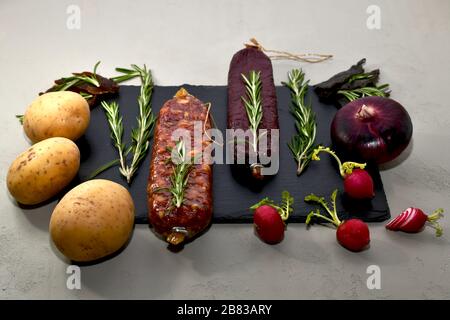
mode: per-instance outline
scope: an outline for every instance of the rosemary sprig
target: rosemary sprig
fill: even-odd
[[[117,83],[120,83],[140,76],[140,72],[137,70],[135,69],[119,68],[114,69],[118,72],[119,72],[123,74],[110,78],[110,79]]]
[[[295,119],[295,125],[298,133],[292,138],[288,145],[297,163],[297,175],[300,175],[309,163],[310,162],[316,136],[316,126],[315,113],[312,111],[311,104],[306,104],[304,100],[308,89],[309,80],[304,81],[304,72],[300,69],[294,69],[288,73],[289,82],[282,82],[291,90],[291,100],[292,102],[291,111]]]
[[[171,183],[169,190],[172,196],[171,204],[177,208],[179,208],[183,204],[185,191],[187,185],[189,174],[193,166],[193,159],[188,157],[186,153],[186,148],[184,140],[179,140],[175,147],[172,151],[172,155],[171,159],[174,165],[174,169],[170,179]]]
[[[368,96],[376,96],[385,97],[389,96],[390,91],[389,86],[389,84],[384,84],[379,86],[373,87],[364,87],[351,90],[340,90],[336,93],[343,95],[347,100],[352,101],[353,101],[360,98]]]
[[[369,79],[373,78],[374,75],[371,73],[357,73],[359,74],[355,74],[350,77],[347,82],[350,84],[357,80]]]
[[[57,85],[53,88],[53,91],[65,91],[73,86],[77,85],[81,82],[85,82],[93,85],[96,87],[100,87],[100,84],[97,79],[96,75],[97,69],[101,61],[98,61],[95,65],[92,73],[93,74],[88,76],[80,74],[81,75],[75,75],[68,77],[63,78],[61,79],[62,83]]]
[[[242,97],[245,107],[249,123],[249,129],[251,130],[253,141],[252,145],[254,152],[257,153],[258,132],[258,128],[263,117],[261,91],[262,85],[260,77],[260,71],[251,70],[248,75],[241,74],[241,75],[246,86],[247,98]]]
[[[122,140],[124,130],[123,125],[122,118],[119,113],[119,106],[117,102],[108,103],[102,100],[101,105],[105,111],[111,133],[110,135],[114,145],[118,151],[120,167],[119,170],[122,175],[126,176],[127,171],[125,149],[125,145]]]
[[[139,115],[137,119],[138,127],[133,129],[131,135],[132,139],[130,151],[133,155],[131,165],[127,167],[125,175],[129,184],[140,163],[146,155],[149,145],[149,141],[153,127],[155,123],[156,119],[152,112],[151,100],[153,89],[153,84],[151,72],[147,69],[145,65],[141,68],[136,65],[132,65],[133,69],[138,72],[141,79],[141,85],[140,94],[138,99],[139,109]]]
[[[128,148],[122,141],[123,131],[122,117],[119,114],[119,105],[115,102],[111,103],[101,102],[102,106],[105,111],[111,132],[111,138],[115,147],[118,150],[120,166],[119,171],[126,179],[129,184],[146,154],[149,146],[149,141],[154,124],[156,119],[152,112],[151,101],[153,86],[151,71],[147,69],[145,65],[142,69],[136,65],[132,65],[132,69],[117,68],[117,70],[125,74],[125,78],[130,79],[134,77],[138,74],[141,79],[141,85],[140,94],[138,98],[139,110],[139,115],[137,119],[138,124],[136,128],[132,129],[131,136],[131,143]],[[118,163],[112,160],[109,166],[105,165],[95,171],[99,173]],[[127,161],[126,156],[132,153],[131,165],[126,164]],[[93,177],[92,173],[89,177]]]

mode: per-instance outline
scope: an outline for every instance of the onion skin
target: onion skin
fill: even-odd
[[[331,125],[331,137],[334,147],[345,155],[354,159],[381,164],[392,160],[400,155],[407,148],[412,136],[413,128],[410,116],[403,106],[390,98],[378,97],[366,97],[355,100],[347,104],[336,113]]]

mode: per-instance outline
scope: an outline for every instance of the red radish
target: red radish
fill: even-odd
[[[284,236],[285,225],[280,215],[277,210],[273,207],[268,205],[264,205],[257,208],[254,213],[254,221],[255,229],[258,235],[261,239],[267,243],[271,244],[275,244],[280,242],[283,240]]]
[[[337,240],[341,245],[349,250],[357,252],[363,250],[369,244],[370,240],[370,236],[369,229],[366,223],[359,219],[350,219],[342,222],[338,227],[336,232]]]
[[[339,170],[341,175],[344,179],[344,189],[346,193],[352,198],[357,199],[370,199],[374,197],[374,187],[373,180],[368,172],[363,170],[367,164],[363,164],[354,162],[346,162],[342,163],[341,161],[337,156],[334,151],[327,147],[320,146],[314,150],[311,159],[317,161],[321,159],[317,156],[320,152],[324,152],[328,153],[333,156],[336,160],[339,166]]]
[[[372,198],[374,195],[374,186],[372,178],[366,170],[359,169],[355,169],[351,174],[347,175],[344,179],[344,189],[347,194],[353,198],[358,199],[363,199]]]
[[[366,223],[359,219],[352,219],[341,221],[337,215],[336,206],[337,189],[331,195],[332,210],[328,205],[323,197],[319,197],[313,194],[311,194],[305,197],[305,201],[318,203],[326,210],[330,217],[322,215],[318,209],[309,213],[306,220],[306,224],[309,225],[313,217],[320,218],[331,223],[337,228],[336,235],[337,241],[348,250],[356,252],[364,250],[370,244],[370,234],[369,229]]]
[[[249,208],[254,211],[254,224],[256,232],[260,238],[260,239],[269,244],[275,244],[281,242],[284,237],[285,225],[284,221],[288,219],[290,213],[293,211],[292,206],[294,200],[287,190],[282,192],[282,202],[281,206],[276,205],[273,201],[268,198],[265,198],[258,203]]]
[[[421,209],[417,208],[410,207],[405,210],[399,215],[388,223],[385,227],[389,230],[396,231],[401,231],[411,233],[416,233],[422,231],[426,223],[426,222],[430,222],[432,226],[436,229],[436,236],[441,236],[443,232],[442,228],[437,221],[442,217],[443,209],[441,208],[436,210],[430,215],[426,215]]]

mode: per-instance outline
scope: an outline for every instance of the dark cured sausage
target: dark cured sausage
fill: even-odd
[[[172,134],[176,129],[183,128],[188,130],[193,140],[194,134],[194,121],[201,121],[206,131],[212,127],[208,114],[208,109],[201,101],[189,94],[183,88],[178,91],[173,99],[167,101],[161,109],[154,133],[154,139],[147,192],[148,198],[149,220],[155,231],[171,244],[176,245],[194,236],[205,229],[210,223],[212,216],[212,166],[203,160],[201,164],[195,164],[189,174],[183,204],[178,208],[171,206],[171,193],[163,188],[170,188],[171,184],[170,178],[173,171],[173,166],[171,162],[171,153],[169,149],[175,147],[176,141],[172,141]],[[211,140],[203,139],[201,146],[202,150],[196,150],[192,141],[192,148],[194,157],[211,143]]]
[[[279,150],[271,150],[271,138],[270,129],[279,129],[277,103],[276,91],[274,83],[272,66],[270,58],[259,49],[255,47],[249,46],[241,50],[236,53],[231,60],[228,77],[228,106],[227,110],[228,126],[229,129],[240,129],[247,130],[249,127],[249,123],[242,97],[246,97],[246,88],[242,78],[242,74],[247,76],[251,70],[259,71],[262,84],[262,88],[261,92],[263,116],[259,129],[267,129],[267,150],[268,156]],[[250,163],[246,162],[247,171],[250,171],[252,177],[259,179],[263,178],[260,173],[260,167],[255,163]],[[236,163],[236,156],[238,152],[236,144],[234,154]],[[249,159],[247,146],[245,153],[247,161]]]

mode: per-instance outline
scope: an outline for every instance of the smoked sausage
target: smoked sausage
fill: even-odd
[[[270,58],[258,47],[247,45],[247,47],[237,52],[233,57],[230,64],[228,76],[228,96],[227,119],[227,129],[240,129],[245,130],[249,129],[249,121],[242,97],[246,97],[246,86],[242,76],[243,75],[247,76],[252,71],[260,72],[261,88],[262,111],[263,115],[258,129],[267,129],[267,157],[279,150],[272,150],[272,138],[271,129],[279,129],[276,91],[274,83],[272,66]],[[251,177],[258,179],[265,178],[261,173],[261,166],[258,162],[250,163],[249,150],[248,145],[245,149],[245,157],[246,161],[244,166]],[[235,164],[239,149],[238,143],[234,143],[234,150]],[[274,145],[278,146],[278,142]]]
[[[149,220],[154,229],[164,240],[173,245],[178,245],[200,233],[209,225],[212,217],[212,165],[206,161],[193,165],[189,173],[183,201],[180,207],[174,207],[171,201],[172,194],[169,190],[171,186],[171,177],[174,167],[171,161],[171,149],[175,147],[176,141],[172,141],[172,133],[178,128],[187,129],[193,141],[195,121],[202,123],[205,131],[211,128],[211,122],[209,118],[209,111],[207,105],[188,93],[185,89],[181,88],[172,99],[168,100],[161,108],[154,132],[151,163],[147,189]],[[211,144],[211,139],[203,138],[197,148],[192,141],[192,157],[195,157]]]

